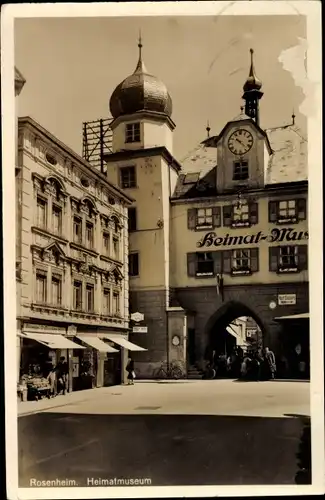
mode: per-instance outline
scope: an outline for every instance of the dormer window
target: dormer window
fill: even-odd
[[[248,161],[246,160],[239,160],[234,162],[233,173],[233,180],[236,181],[242,181],[247,180],[249,176],[248,167]]]
[[[125,141],[127,143],[135,143],[140,142],[141,135],[140,134],[140,123],[138,122],[139,123],[134,123],[126,124],[126,128],[125,130],[126,134]]]

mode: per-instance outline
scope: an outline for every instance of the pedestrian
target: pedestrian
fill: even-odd
[[[266,346],[264,352],[265,354],[264,355],[267,367],[269,376],[267,377],[273,379],[275,378],[276,370],[276,362],[274,353],[267,347]]]
[[[47,377],[47,379],[49,382],[50,387],[50,391],[49,396],[51,397],[55,397],[56,395],[56,389],[57,375],[56,368],[54,368],[52,367]]]
[[[65,395],[67,390],[68,372],[68,365],[66,361],[64,356],[61,356],[59,362],[56,367],[56,371],[58,384],[58,393],[61,394]]]
[[[134,367],[134,362],[130,357],[128,360],[128,363],[126,367],[126,371],[128,372],[127,381],[128,379],[128,385],[134,385],[135,374]]]

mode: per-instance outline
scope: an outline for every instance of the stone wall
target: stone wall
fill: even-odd
[[[223,300],[214,287],[198,287],[180,289],[176,290],[178,303],[184,308],[195,312],[195,335],[197,359],[202,362],[209,339],[209,334],[214,325],[216,320],[222,316],[222,309],[230,302],[242,305],[241,315],[252,315],[262,329],[264,336],[264,345],[268,345],[273,351],[280,352],[279,337],[281,326],[274,318],[281,316],[309,312],[309,294],[308,283],[295,283],[276,285],[272,284],[264,285],[256,285],[234,286],[225,287]],[[271,301],[277,302],[277,294],[296,294],[296,305],[284,306],[277,306],[274,310],[269,307]]]
[[[162,289],[161,290],[139,291],[130,291],[130,314],[134,312],[141,312],[144,316],[144,323],[148,328],[147,333],[136,333],[130,332],[129,339],[136,344],[147,349],[147,351],[134,352],[130,353],[135,363],[136,374],[142,378],[151,377],[154,371],[159,368],[162,362],[167,360],[167,323],[166,300],[166,291]]]

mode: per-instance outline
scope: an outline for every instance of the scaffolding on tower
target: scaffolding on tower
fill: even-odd
[[[93,121],[83,123],[83,158],[102,173],[106,174],[107,168],[104,159],[105,155],[112,153],[112,131],[110,125],[112,121],[111,117],[106,119],[100,119]]]

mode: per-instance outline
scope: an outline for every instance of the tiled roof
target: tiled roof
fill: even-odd
[[[273,153],[270,157],[266,174],[266,184],[270,184],[300,181],[308,179],[308,144],[306,138],[304,138],[299,128],[293,124],[288,126],[281,127],[265,130],[268,136],[272,147]]]
[[[300,181],[304,181],[308,179],[308,167],[307,154],[308,144],[306,139],[296,125],[289,125],[265,130],[271,146],[273,153],[270,157],[265,175],[265,185],[289,183]],[[182,167],[173,196],[177,198],[189,198],[203,196],[210,196],[216,193],[216,188],[217,150],[214,144],[216,143],[218,137],[212,137],[207,139],[193,150],[180,162]],[[243,119],[243,115],[239,115],[238,120]],[[201,189],[202,184],[205,184],[205,190]],[[187,176],[191,172],[191,177]],[[193,174],[197,174],[196,179]],[[206,145],[210,143],[211,147]]]

